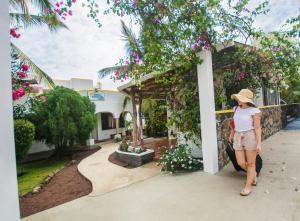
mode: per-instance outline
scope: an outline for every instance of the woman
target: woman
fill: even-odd
[[[249,195],[252,191],[252,186],[255,186],[257,183],[257,177],[255,165],[256,157],[261,151],[261,133],[260,116],[261,112],[255,105],[253,101],[253,94],[250,90],[246,89],[242,89],[238,94],[234,94],[230,97],[238,102],[238,106],[234,108],[234,129],[231,129],[229,140],[233,145],[237,161],[240,167],[247,171],[247,179],[246,184],[244,188],[240,193],[240,195],[245,196]]]

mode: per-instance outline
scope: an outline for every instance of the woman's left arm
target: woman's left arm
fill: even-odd
[[[258,155],[261,151],[261,133],[262,135],[261,128],[261,115],[260,113],[256,113],[256,115],[255,113],[253,117],[254,123],[254,128],[256,136],[257,145],[256,150]]]

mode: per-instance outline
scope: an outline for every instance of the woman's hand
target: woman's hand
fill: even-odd
[[[256,151],[257,154],[260,154],[262,149],[261,146],[261,144],[257,144]]]

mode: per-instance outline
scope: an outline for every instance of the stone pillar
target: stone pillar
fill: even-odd
[[[214,90],[213,75],[212,62],[212,58],[211,51],[202,49],[204,50],[200,52],[197,55],[203,62],[197,65],[197,74],[198,80],[200,111],[201,127],[202,147],[203,161],[204,167],[204,171],[214,175],[219,170],[218,165],[218,147],[217,142],[216,119],[215,113]]]
[[[14,138],[13,125],[12,102],[11,77],[10,66],[10,52],[9,29],[9,8],[8,1],[2,1],[0,9],[0,71],[0,102],[1,106],[0,111],[0,120],[1,124],[0,131],[0,175],[1,179],[0,186],[0,214],[1,220],[14,221],[20,220],[19,203],[17,184],[16,162],[15,153]]]

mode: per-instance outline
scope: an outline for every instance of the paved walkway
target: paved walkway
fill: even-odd
[[[93,221],[130,221],[134,220],[151,221],[155,220],[160,221],[238,221],[296,221],[300,220],[300,177],[300,130],[282,130],[263,142],[263,151],[264,167],[258,181],[258,185],[250,196],[246,197],[239,196],[239,192],[244,184],[245,174],[238,175],[230,164],[216,175],[210,175],[203,172],[175,175],[166,174],[153,177],[142,182],[138,182],[129,186],[95,197],[87,196],[23,219],[27,221],[80,221],[84,220]]]
[[[160,168],[156,166],[156,163],[154,162],[149,163],[137,168],[129,169],[121,167],[110,162],[108,160],[109,155],[114,152],[117,148],[118,144],[114,143],[106,143],[100,144],[102,149],[82,161],[78,166],[79,171],[87,178],[92,182],[93,190],[89,196],[98,196],[105,193],[121,188],[134,183],[142,181],[146,179],[160,174]]]

